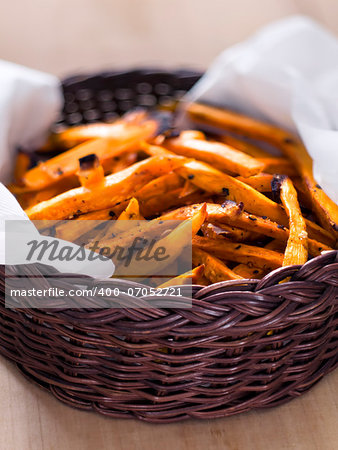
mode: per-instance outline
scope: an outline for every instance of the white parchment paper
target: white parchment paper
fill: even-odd
[[[338,39],[312,20],[302,16],[295,16],[269,25],[245,42],[224,51],[215,61],[206,73],[190,92],[187,98],[190,101],[200,101],[223,107],[233,108],[238,111],[279,125],[299,134],[303,140],[314,162],[314,177],[333,201],[338,202]]]
[[[19,148],[30,150],[43,143],[51,126],[55,121],[60,113],[63,102],[63,98],[60,83],[57,77],[0,60],[0,264],[21,264],[25,262],[22,251],[24,244],[32,238],[46,240],[46,236],[40,237],[39,233],[35,226],[31,223],[15,198],[1,182],[9,182],[15,160],[15,151]],[[58,271],[88,275],[98,278],[105,278],[111,276],[114,272],[114,263],[110,260],[103,261],[99,260],[91,261],[87,258],[83,261],[54,261],[53,265]],[[5,245],[6,234],[5,229],[5,222],[11,220],[22,220],[28,222],[23,224],[24,232],[17,235],[15,240],[17,251],[13,252],[6,256]],[[79,248],[75,244],[67,243],[69,247]],[[47,264],[52,264],[48,261],[41,261]],[[87,250],[86,255],[91,254]]]

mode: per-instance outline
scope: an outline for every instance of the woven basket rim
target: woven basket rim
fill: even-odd
[[[301,273],[305,271],[310,270],[312,266],[322,265],[326,262],[328,262],[335,257],[335,262],[338,262],[338,250],[332,250],[328,251],[325,251],[320,255],[311,259],[302,265],[291,265],[277,268],[271,271],[262,278],[261,279],[245,278],[238,280],[226,280],[212,283],[207,286],[188,284],[183,286],[198,286],[202,288],[198,293],[204,295],[215,289],[227,288],[233,286],[240,286],[244,284],[250,284],[256,287],[257,290],[268,287],[274,284],[275,279],[281,280],[284,278],[291,278],[286,283],[293,281],[293,276],[299,277],[299,272]],[[74,277],[92,279],[99,282],[105,282],[111,278],[105,278],[93,277],[86,275],[70,273],[64,273],[60,272],[58,276],[66,278],[76,278]],[[130,285],[139,285],[141,284],[130,281]],[[0,265],[0,267],[6,268],[6,265]],[[281,281],[277,281],[278,284]]]

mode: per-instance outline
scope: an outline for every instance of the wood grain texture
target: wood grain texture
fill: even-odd
[[[225,48],[248,37],[260,27],[272,21],[294,14],[307,14],[319,20],[334,32],[338,33],[338,2],[334,0],[185,0],[36,0],[25,2],[18,0],[2,1],[3,12],[0,16],[0,58],[6,59],[60,75],[86,70],[96,71],[103,68],[160,65],[175,67],[179,66],[204,68]]]
[[[0,450],[98,450],[159,450],[263,450],[332,450],[338,447],[338,430],[337,426],[338,408],[338,370],[319,383],[307,394],[281,407],[253,412],[227,418],[210,421],[187,421],[180,424],[153,425],[131,420],[118,420],[102,417],[95,414],[72,409],[60,403],[46,392],[30,383],[16,370],[15,366],[4,359],[0,358],[1,411],[2,415],[0,422]]]

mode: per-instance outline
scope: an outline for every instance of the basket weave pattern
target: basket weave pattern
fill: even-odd
[[[259,280],[221,282],[207,287],[194,287],[193,309],[139,309],[69,310],[46,311],[33,309],[13,310],[5,308],[4,267],[0,267],[0,353],[13,361],[26,376],[50,392],[61,401],[78,408],[95,411],[113,417],[133,417],[152,422],[170,422],[190,418],[207,419],[226,416],[258,408],[274,406],[300,395],[338,365],[338,251],[332,251],[313,259],[303,266],[295,266],[278,269]],[[198,75],[186,72],[172,73],[160,73],[152,71],[136,71],[125,74],[106,74],[89,78],[75,78],[67,80],[64,85],[66,103],[62,121],[71,124],[107,119],[136,105],[164,104],[171,97],[181,95],[198,79]],[[291,277],[288,283],[278,283],[287,277]]]

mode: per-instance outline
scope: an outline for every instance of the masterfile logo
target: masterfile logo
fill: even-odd
[[[183,295],[181,286],[167,288],[176,284],[171,280],[184,273],[190,272],[192,267],[192,220],[176,221],[158,219],[151,220],[110,220],[106,221],[82,220],[44,221],[13,220],[6,222],[6,306],[12,308],[117,308],[178,307],[177,298],[180,298],[180,307],[191,307],[192,289],[186,284]]]
[[[70,273],[86,275],[101,278],[106,278],[112,276],[115,271],[115,266],[112,260],[101,254],[93,253],[93,251],[73,242],[48,235],[49,231],[51,233],[56,222],[46,221],[39,221],[33,222],[26,220],[9,220],[5,222],[5,263],[10,266],[37,263],[49,266],[53,266],[56,270],[62,273]]]

